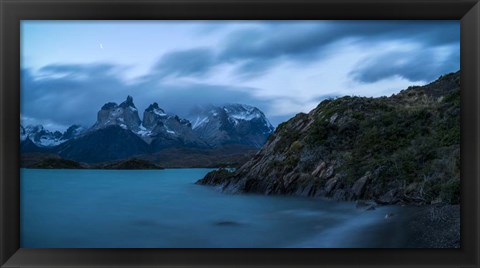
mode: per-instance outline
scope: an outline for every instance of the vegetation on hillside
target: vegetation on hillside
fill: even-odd
[[[374,199],[381,203],[435,203],[439,202],[452,203],[460,203],[460,101],[459,72],[440,77],[437,81],[422,87],[410,87],[391,97],[370,98],[345,96],[341,98],[324,100],[308,114],[302,113],[279,125],[275,132],[257,155],[234,173],[225,175],[225,180],[219,180],[219,176],[214,176],[216,181],[210,181],[211,174],[198,183],[205,184],[221,184],[225,190],[274,194],[289,194],[313,196],[329,196],[339,200]]]

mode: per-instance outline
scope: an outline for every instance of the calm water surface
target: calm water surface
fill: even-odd
[[[92,248],[105,247],[109,248],[216,247],[391,247],[401,247],[406,242],[402,227],[406,223],[408,212],[404,207],[382,207],[372,211],[356,209],[354,203],[307,198],[252,195],[230,195],[219,192],[216,188],[193,184],[212,169],[120,170],[55,170],[21,169],[21,247],[32,248]],[[394,212],[396,216],[389,220],[384,219],[385,213]]]

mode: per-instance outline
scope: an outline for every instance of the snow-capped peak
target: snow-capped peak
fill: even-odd
[[[46,129],[41,125],[29,125],[24,128],[20,125],[20,140],[24,141],[29,138],[34,144],[40,147],[50,147],[58,145],[76,137],[81,134],[84,130],[84,128],[78,125],[73,125],[64,132],[56,131],[50,131]]]
[[[231,143],[237,143],[251,145],[258,147],[263,145],[268,136],[275,130],[261,110],[255,107],[243,104],[226,104],[221,106],[215,106],[211,105],[203,107],[197,107],[190,113],[190,117],[192,124],[192,128],[197,135],[212,146]]]
[[[110,126],[114,125],[119,126],[122,128],[134,131],[138,131],[141,123],[141,121],[138,115],[138,112],[133,102],[133,98],[129,95],[126,100],[119,105],[113,102],[109,102],[105,104],[97,114],[97,120],[90,130],[91,131],[96,130]]]

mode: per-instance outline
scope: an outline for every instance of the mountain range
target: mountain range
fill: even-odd
[[[97,113],[97,120],[89,129],[78,125],[73,125],[64,132],[50,131],[41,126],[20,126],[20,147],[22,154],[33,153],[45,153],[57,155],[62,158],[87,163],[97,163],[130,158],[136,156],[152,159],[152,155],[163,155],[161,151],[177,149],[186,153],[190,150],[208,153],[212,150],[220,151],[224,147],[233,148],[240,154],[253,152],[262,146],[274,129],[262,111],[255,107],[243,104],[227,104],[220,106],[210,105],[193,109],[187,119],[174,114],[168,113],[155,102],[146,108],[141,119],[132,97],[128,96],[125,101],[119,104],[112,102],[105,103]]]

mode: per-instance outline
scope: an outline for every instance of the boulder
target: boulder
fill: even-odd
[[[332,177],[334,174],[334,166],[332,165],[328,167],[324,175],[324,177],[328,179]]]
[[[408,193],[418,192],[419,187],[420,189],[420,184],[415,182],[410,184],[405,188],[405,192]]]
[[[312,176],[316,177],[318,175],[324,170],[326,165],[325,162],[322,161],[316,168],[312,173]]]
[[[352,187],[352,191],[354,195],[354,197],[358,198],[360,197],[364,194],[366,187],[366,186],[370,179],[370,174],[368,171],[364,176],[357,180]]]
[[[330,179],[326,182],[325,187],[325,192],[326,194],[330,194],[332,191],[336,186],[338,182],[338,178],[335,177]]]

